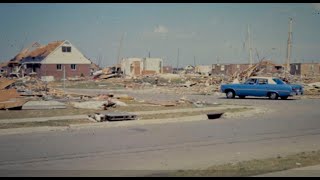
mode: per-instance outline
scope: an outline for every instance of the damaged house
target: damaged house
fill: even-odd
[[[195,67],[195,73],[202,75],[209,76],[211,75],[212,71],[212,66],[206,65],[199,65]]]
[[[52,42],[47,45],[43,46],[37,43],[37,47],[32,50],[28,48],[25,49],[9,61],[9,73],[14,74],[22,76],[26,75],[40,77],[38,78],[48,77],[52,77],[56,80],[61,80],[64,76],[65,71],[65,78],[80,77],[85,77],[90,75],[90,71],[91,61],[86,58],[80,51],[67,40],[57,41]],[[32,47],[36,47],[33,44]]]
[[[231,76],[246,71],[250,66],[250,64],[212,64],[212,74],[215,75],[220,75]],[[259,72],[263,74],[267,74],[271,75],[276,73],[280,73],[283,71],[284,67],[282,64],[278,64],[274,63],[270,60],[264,60],[260,62],[252,65],[252,66],[256,66],[259,65]]]
[[[320,73],[320,63],[294,63],[290,64],[290,74],[295,75],[300,75],[305,77],[310,76],[319,75]]]
[[[124,58],[121,63],[121,68],[123,72],[124,75],[132,77],[132,76],[147,75],[157,74],[162,73],[163,69],[163,60],[160,58]]]

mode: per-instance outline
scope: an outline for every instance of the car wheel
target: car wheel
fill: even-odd
[[[239,96],[240,99],[244,99],[246,97],[244,96]]]
[[[277,93],[272,92],[271,94],[270,92],[269,98],[273,100],[279,99],[278,98],[278,97]]]
[[[235,93],[233,91],[229,91],[227,92],[226,93],[226,97],[230,99],[230,98],[234,98],[235,97]]]
[[[280,99],[284,100],[288,99],[288,96],[279,97],[282,98]]]

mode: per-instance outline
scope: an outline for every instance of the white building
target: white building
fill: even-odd
[[[124,75],[129,76],[135,76],[149,74],[155,74],[162,73],[163,64],[163,60],[160,58],[123,58],[121,62],[121,68],[123,72]]]
[[[144,58],[143,61],[143,70],[151,71],[155,71],[155,73],[162,73],[163,61],[161,58]]]
[[[199,65],[195,67],[195,73],[197,73],[203,75],[207,75],[207,76],[211,74],[212,68],[212,66],[206,65]]]

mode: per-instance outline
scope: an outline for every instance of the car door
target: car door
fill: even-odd
[[[256,89],[256,96],[267,96],[268,86],[268,79],[260,78],[258,80],[257,78]]]
[[[245,83],[240,86],[237,94],[241,96],[255,96],[255,90],[256,92],[255,88],[257,79],[255,78],[252,78],[248,79]]]

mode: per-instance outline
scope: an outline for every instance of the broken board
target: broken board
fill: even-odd
[[[135,120],[137,116],[135,114],[131,114],[126,112],[110,112],[106,113],[100,113],[102,114],[99,116],[103,116],[101,120],[102,121],[116,121],[131,120]]]

